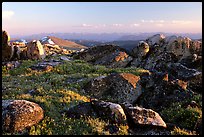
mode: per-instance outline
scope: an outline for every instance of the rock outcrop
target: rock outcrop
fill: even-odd
[[[44,116],[44,113],[42,108],[37,104],[29,101],[23,100],[2,100],[2,130],[6,132],[14,133],[15,132],[19,132],[23,130],[28,127],[30,127],[36,124],[42,120]]]
[[[132,52],[136,54],[136,55],[131,63],[131,66],[144,68],[149,70],[153,70],[155,69],[158,71],[165,71],[167,68],[163,66],[167,66],[170,63],[180,63],[186,66],[187,67],[199,69],[202,65],[202,43],[201,41],[193,40],[187,37],[175,36],[176,35],[165,37],[164,35],[160,34],[153,35],[155,36],[150,37],[144,41],[140,41],[138,45],[134,48],[133,48]],[[143,50],[139,50],[140,45],[146,45],[146,47],[150,46],[148,52],[145,52],[147,54],[144,54],[144,49]],[[140,52],[136,53],[136,51]]]

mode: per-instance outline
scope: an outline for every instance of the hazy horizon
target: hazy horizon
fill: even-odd
[[[156,32],[173,33],[198,33],[202,34],[202,2],[3,2],[2,7],[2,29],[7,31],[11,35],[31,35],[43,33],[85,33],[83,34],[92,33],[100,34],[103,33],[152,33]]]

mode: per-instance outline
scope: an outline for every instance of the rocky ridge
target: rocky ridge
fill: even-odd
[[[100,45],[76,52],[65,50],[58,46],[46,43],[43,46],[40,41],[34,40],[30,42],[23,48],[17,45],[13,45],[9,43],[9,36],[7,32],[2,31],[3,41],[2,46],[3,50],[2,54],[3,60],[3,65],[7,65],[9,70],[19,66],[15,64],[20,60],[24,59],[41,60],[41,62],[30,68],[45,71],[51,69],[55,66],[63,63],[59,60],[53,60],[49,62],[44,61],[44,58],[53,57],[57,54],[62,54],[65,56],[61,56],[61,60],[65,61],[70,61],[78,59],[86,61],[94,65],[104,65],[109,68],[119,68],[138,67],[146,69],[150,71],[139,76],[129,73],[113,73],[109,75],[95,78],[89,81],[81,90],[94,98],[88,102],[77,105],[64,112],[68,117],[77,118],[90,116],[93,117],[99,117],[118,124],[125,124],[134,129],[134,127],[147,125],[147,127],[152,129],[156,128],[168,131],[170,127],[165,122],[160,114],[164,109],[169,107],[173,104],[180,101],[190,99],[196,94],[201,92],[202,84],[202,74],[201,70],[202,66],[201,62],[202,58],[202,43],[199,41],[194,41],[189,38],[173,36],[167,37],[160,34],[155,35],[141,42],[133,48],[132,53],[128,54],[125,49],[121,48],[116,45]],[[2,121],[8,124],[1,125],[3,129],[10,132],[21,131],[25,128],[38,123],[43,117],[42,112],[38,121],[37,116],[38,115],[32,116],[37,121],[32,124],[23,124],[24,121],[28,122],[30,118],[22,119],[16,123],[21,123],[15,129],[15,122],[8,122],[12,125],[9,125],[7,120]],[[2,104],[2,116],[5,115],[10,118],[12,117],[6,114],[11,111],[5,103],[10,101],[5,99]],[[195,67],[188,68],[192,63],[196,63]],[[21,111],[21,108],[15,107],[15,111]],[[31,110],[26,108],[25,107],[24,111]],[[14,102],[18,102],[18,100],[14,100]],[[13,67],[11,62],[14,62]]]

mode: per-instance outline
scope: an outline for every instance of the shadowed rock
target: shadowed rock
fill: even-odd
[[[10,43],[10,38],[9,34],[5,31],[2,31],[2,61],[10,61],[12,57],[14,52],[14,48]]]

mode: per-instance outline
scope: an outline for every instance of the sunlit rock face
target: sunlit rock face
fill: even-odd
[[[147,39],[146,38],[146,42],[151,46],[158,45],[163,45],[165,36],[162,34],[156,34],[152,36]]]

